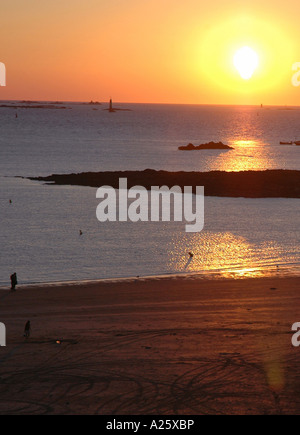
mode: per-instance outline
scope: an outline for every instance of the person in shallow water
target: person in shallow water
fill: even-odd
[[[17,278],[17,274],[15,273],[10,276],[11,284],[11,290],[13,290],[13,292],[16,288],[17,283],[18,285]]]
[[[24,333],[24,337],[28,338],[30,337],[31,329],[31,323],[32,322],[28,321],[25,326]]]

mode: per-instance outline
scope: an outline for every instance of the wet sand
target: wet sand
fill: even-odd
[[[293,323],[300,322],[300,305],[299,278],[268,278],[233,280],[206,280],[198,278],[174,277],[130,280],[76,285],[61,285],[18,289],[16,293],[0,290],[0,320],[7,326],[7,347],[0,348],[0,415],[13,414],[103,414],[107,415],[154,414],[162,415],[173,414],[189,415],[216,414],[300,414],[300,370],[299,366],[300,348],[294,348],[291,343]],[[29,320],[32,324],[32,335],[28,341],[23,336],[24,325]]]

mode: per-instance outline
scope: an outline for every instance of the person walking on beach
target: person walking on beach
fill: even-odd
[[[25,338],[29,338],[30,337],[31,329],[31,323],[32,322],[28,321],[25,326],[24,335]]]
[[[17,278],[17,274],[15,273],[10,276],[11,284],[11,290],[14,291],[15,291],[16,287],[17,283],[18,285]]]

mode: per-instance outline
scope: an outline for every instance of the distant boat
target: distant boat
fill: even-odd
[[[294,143],[291,141],[287,142],[283,141],[281,141],[280,144],[283,145],[291,145]]]

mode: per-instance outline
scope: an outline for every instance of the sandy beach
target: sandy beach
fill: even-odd
[[[191,415],[214,414],[300,414],[300,395],[299,348],[294,348],[291,343],[293,323],[300,321],[299,278],[269,278],[230,280],[207,280],[195,277],[140,279],[71,285],[21,287],[14,293],[4,290],[0,291],[1,321],[7,326],[7,347],[0,348],[0,414],[43,414],[168,415],[172,414]],[[32,325],[32,333],[29,341],[23,337],[24,325],[29,319]]]

